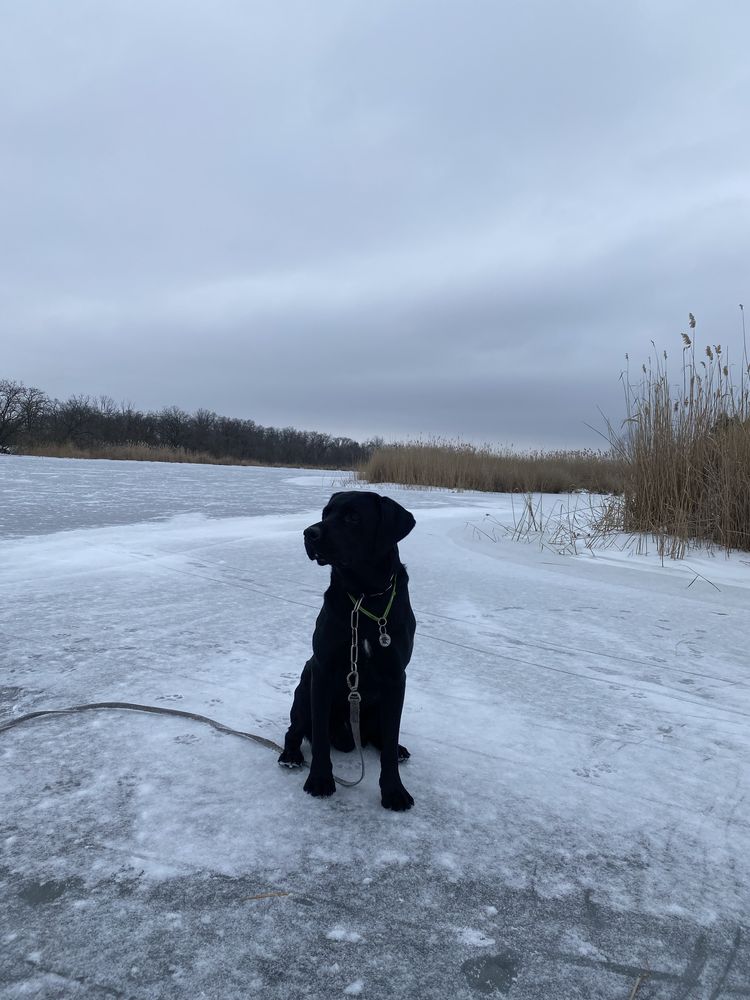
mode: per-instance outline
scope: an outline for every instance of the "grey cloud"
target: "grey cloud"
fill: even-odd
[[[416,3],[245,4],[235,0],[201,3],[28,2],[9,11],[0,43],[0,210],[0,309],[3,317],[2,374],[40,385],[53,393],[103,392],[146,406],[206,407],[270,422],[361,434],[444,433],[533,444],[598,443],[583,426],[601,404],[617,409],[622,355],[645,356],[653,339],[670,349],[690,308],[714,341],[735,342],[750,250],[745,112],[750,91],[743,41],[750,19],[744,4],[636,3],[619,7],[538,0],[524,5]]]

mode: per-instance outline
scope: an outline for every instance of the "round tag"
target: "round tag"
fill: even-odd
[[[391,639],[389,635],[385,633],[381,633],[379,637],[379,642],[382,647],[387,648],[391,643]]]

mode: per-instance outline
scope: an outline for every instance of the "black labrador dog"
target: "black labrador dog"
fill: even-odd
[[[415,526],[413,515],[393,500],[368,491],[335,492],[322,512],[322,520],[304,530],[304,543],[308,558],[332,567],[330,585],[326,591],[312,639],[313,655],[306,663],[294,695],[290,721],[279,763],[289,768],[304,764],[301,746],[304,737],[312,743],[312,759],[304,790],[314,796],[330,796],[335,790],[330,751],[331,745],[344,752],[354,749],[355,744],[350,724],[347,676],[351,671],[352,610],[359,599],[358,658],[362,745],[371,744],[380,751],[381,767],[380,782],[382,806],[397,811],[409,809],[415,802],[401,782],[397,763],[410,755],[398,740],[405,690],[405,670],[411,656],[416,623],[409,599],[407,572],[399,557],[398,544]]]

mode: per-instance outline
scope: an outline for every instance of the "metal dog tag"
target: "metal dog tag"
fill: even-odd
[[[379,636],[379,642],[381,646],[385,648],[389,647],[391,643],[391,639],[389,635],[385,632],[381,632]]]

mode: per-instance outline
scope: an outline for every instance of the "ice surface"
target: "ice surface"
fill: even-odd
[[[416,513],[418,527],[402,544],[419,626],[401,734],[412,755],[402,774],[417,806],[405,815],[379,807],[376,757],[368,752],[366,781],[323,801],[302,794],[303,774],[280,770],[270,751],[180,719],[106,712],[37,722],[0,735],[0,997],[279,998],[354,995],[377,998],[627,997],[641,969],[652,971],[638,998],[750,997],[750,766],[750,558],[694,555],[679,565],[614,550],[572,557],[471,530],[483,517],[510,518],[508,496],[387,489]],[[280,740],[328,575],[304,556],[300,532],[346,478],[337,473],[1,457],[0,472],[0,721],[31,711],[88,701],[121,700],[183,708]],[[355,764],[344,755],[335,764],[343,774]]]

